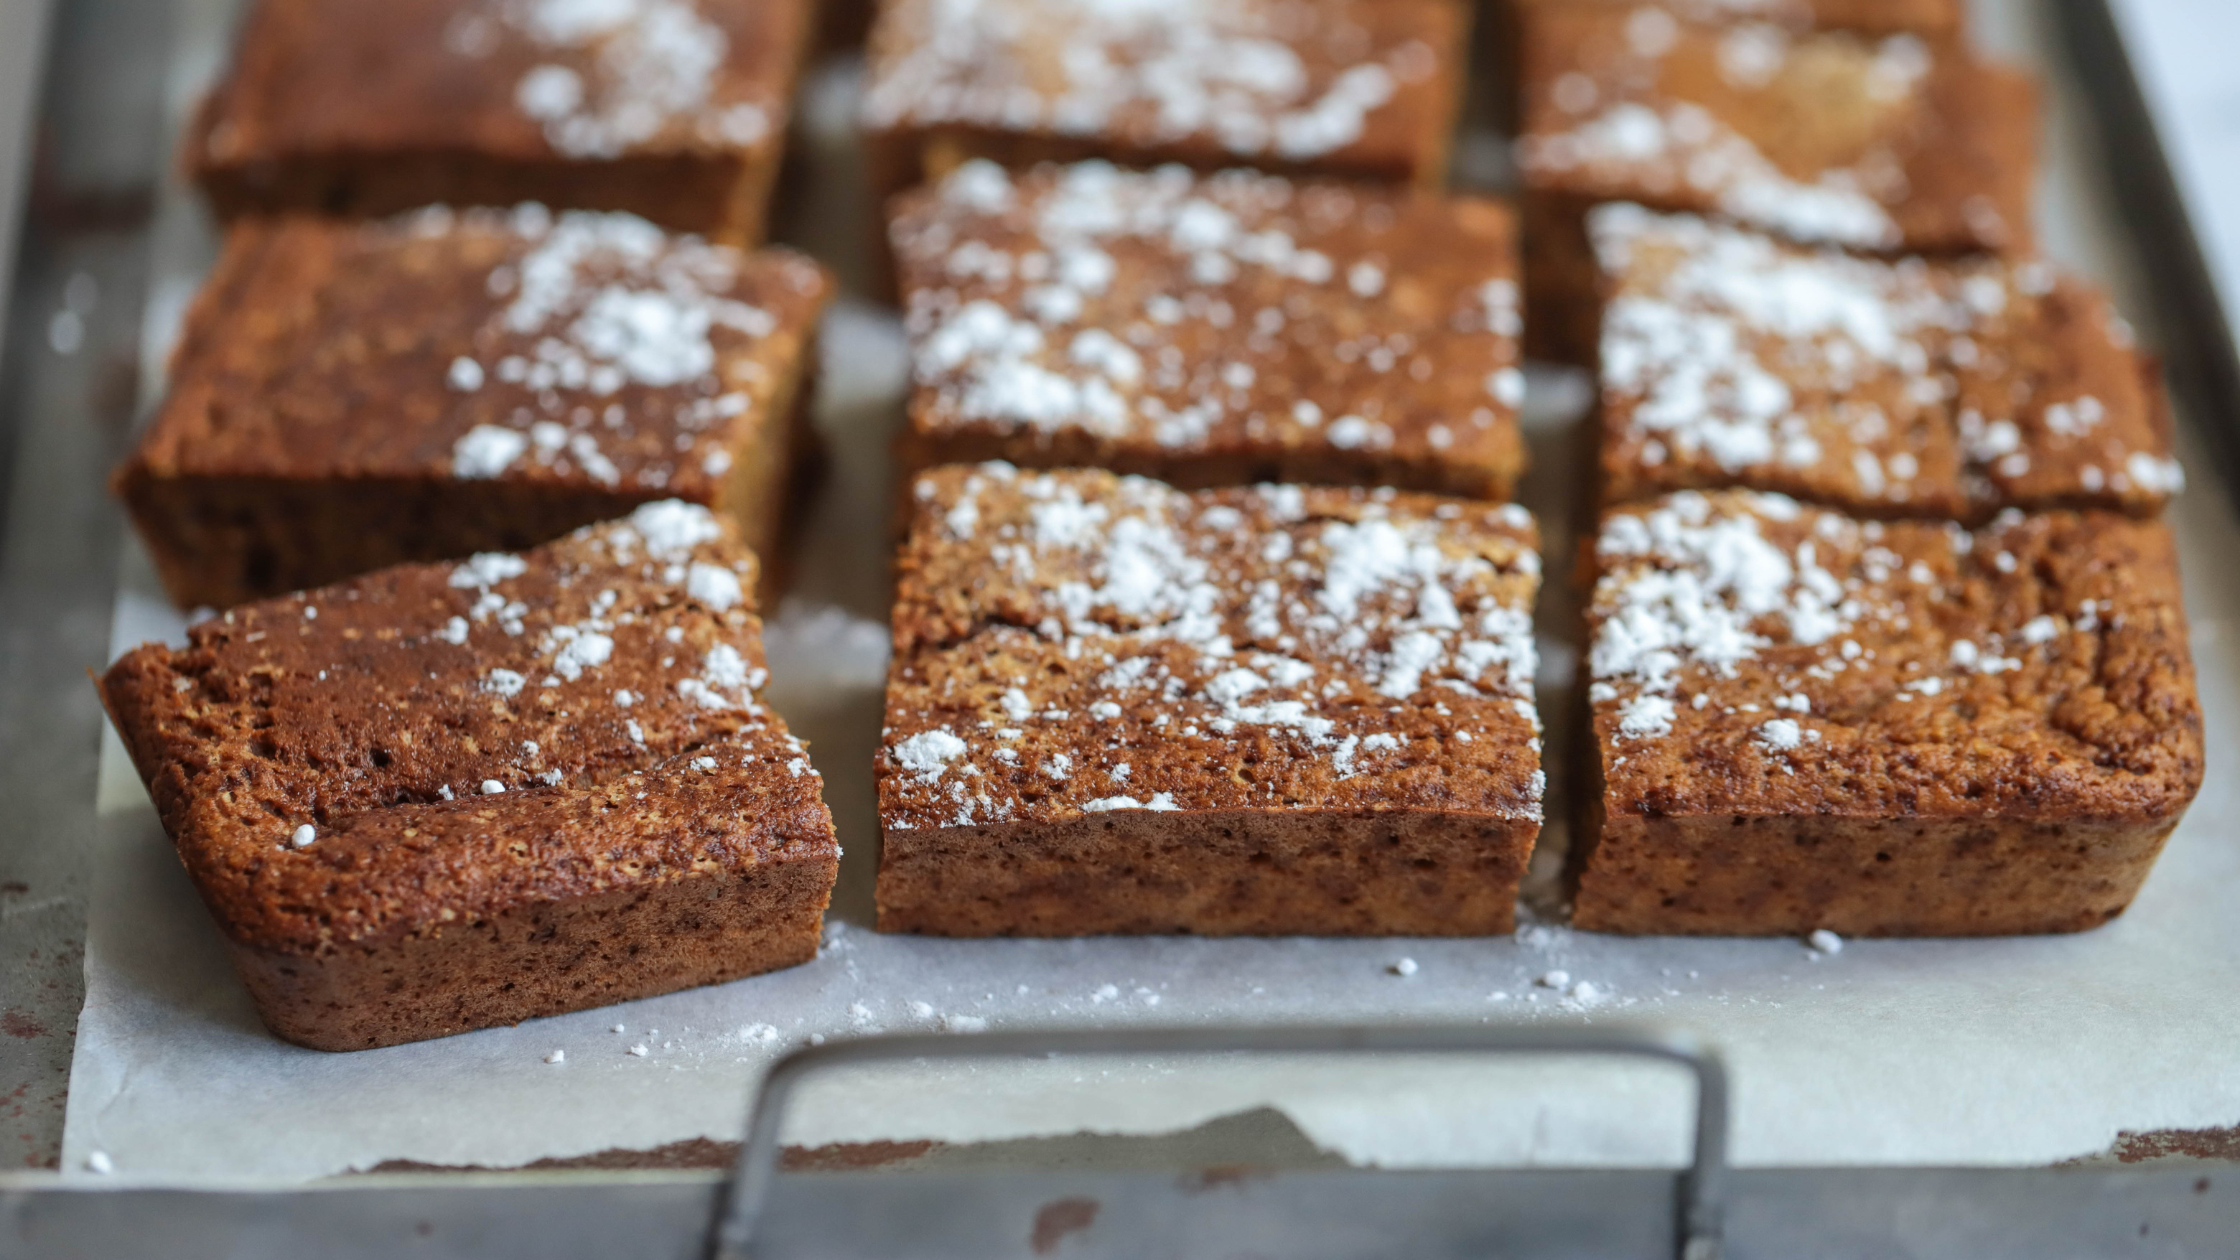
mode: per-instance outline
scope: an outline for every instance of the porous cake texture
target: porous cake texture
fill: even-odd
[[[863,118],[870,137],[873,187],[890,194],[979,156],[1011,167],[1100,156],[1132,167],[1177,162],[1207,169],[1243,165],[1382,182],[1433,185],[1443,182],[1464,67],[1468,9],[1449,0],[884,0],[871,36]]]
[[[1238,169],[1203,177],[1175,165],[1140,174],[1095,161],[1012,176],[988,161],[971,161],[937,186],[903,197],[892,225],[907,307],[915,379],[902,455],[908,467],[996,459],[1037,467],[1098,466],[1197,488],[1265,481],[1385,485],[1496,499],[1508,497],[1525,460],[1516,414],[1523,397],[1516,242],[1512,216],[1501,203],[1288,179]]]
[[[776,551],[786,492],[806,431],[816,323],[831,287],[819,266],[789,251],[740,252],[620,214],[549,211],[532,203],[509,211],[432,209],[366,223],[289,217],[235,224],[218,265],[188,314],[166,399],[115,483],[176,602],[217,607],[341,579],[391,564],[518,549],[662,498],[687,498],[735,516],[759,554]]]
[[[1530,613],[1540,574],[1534,526],[1522,509],[1379,490],[1269,486],[1192,492],[1099,471],[1033,473],[989,464],[935,469],[914,484],[915,516],[901,561],[886,731],[876,767],[885,844],[878,885],[880,929],[964,936],[1126,933],[1470,935],[1511,931],[1517,887],[1540,824],[1543,792]]]
[[[525,554],[484,553],[461,563],[395,567],[343,584],[236,609],[193,626],[183,649],[150,644],[125,655],[100,681],[103,700],[265,1023],[288,1041],[331,1051],[388,1045],[657,994],[797,964],[813,957],[839,854],[817,772],[781,720],[756,697],[767,676],[752,601],[756,561],[726,522],[699,506],[664,500]]]
[[[1520,68],[1525,102],[1518,154],[1526,188],[1528,322],[1535,349],[1584,360],[1593,353],[1594,268],[1582,216],[1601,201],[1632,201],[1659,209],[1712,214],[1800,242],[1872,251],[1920,253],[2027,252],[2031,242],[2030,196],[2036,171],[2037,91],[2027,75],[1907,33],[1872,39],[1844,31],[1792,32],[1770,22],[1711,27],[1678,20],[1663,8],[1544,4],[1526,6]]]
[[[1628,203],[1595,209],[1589,222],[1602,276],[1600,479],[1605,502],[1629,502],[1684,488],[1746,487],[1784,492],[1860,515],[1984,519],[2003,508],[2101,507],[2152,516],[2183,485],[2158,371],[2136,351],[2131,330],[2098,292],[2042,261],[1878,259],[1797,246],[1690,215],[1658,215]]]
[[[184,162],[223,216],[281,211],[382,215],[430,204],[506,206],[529,199],[560,207],[633,212],[675,228],[749,245],[762,237],[797,72],[815,24],[812,0],[260,0],[246,19],[231,71],[201,108],[187,141]]]
[[[2103,925],[2127,907],[2203,779],[2202,730],[2172,537],[2165,525],[2104,512],[2006,513],[1973,532],[1953,523],[1864,521],[1767,493],[1683,493],[1610,513],[1595,548],[1599,577],[1590,612],[1595,794],[1576,862],[1575,925],[1620,933],[1974,935],[2075,931]]]

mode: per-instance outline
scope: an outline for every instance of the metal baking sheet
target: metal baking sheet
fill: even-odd
[[[338,1056],[288,1047],[261,1030],[113,737],[103,750],[98,833],[87,838],[91,887],[86,979],[64,1142],[65,1176],[185,1184],[289,1184],[396,1161],[493,1167],[699,1138],[735,1139],[754,1078],[785,1046],[876,1031],[1215,1023],[1649,1020],[1695,1030],[1726,1050],[1735,1079],[1734,1158],[1741,1164],[2043,1164],[2106,1150],[2123,1130],[2195,1129],[2240,1123],[2240,915],[2240,851],[2227,834],[2240,738],[2240,585],[2226,560],[2237,523],[2189,424],[2183,451],[2196,482],[2171,515],[2180,539],[2211,760],[2207,785],[2134,908],[2117,924],[2084,936],[1977,941],[1857,941],[1830,955],[1795,941],[1619,939],[1570,932],[1553,897],[1560,826],[1544,840],[1524,927],[1513,940],[948,941],[881,936],[868,929],[876,842],[869,767],[879,725],[888,441],[904,385],[900,331],[890,311],[851,300],[832,313],[819,421],[836,455],[834,476],[807,527],[801,584],[770,621],[771,699],[813,747],[847,852],[823,955],[802,969],[429,1043]],[[1477,1164],[1624,1165],[1676,1162],[1685,1142],[1685,1091],[1661,1075],[1560,1063],[1510,1069],[1450,1062],[1379,1073],[1319,1063],[1122,1062],[1009,1069],[929,1065],[853,1075],[809,1091],[787,1136],[795,1144],[1176,1130],[1256,1105],[1278,1108],[1316,1144],[1358,1163],[1395,1167]],[[2151,344],[2158,333],[2041,5],[1983,0],[1974,13],[1981,42],[2052,77],[2040,222],[2049,254],[2109,286]],[[803,96],[814,246],[852,271],[863,222],[849,139],[856,74],[843,62],[820,69]],[[1524,494],[1549,527],[1548,553],[1565,556],[1586,385],[1576,374],[1534,372],[1529,410],[1536,472]],[[160,208],[147,335],[149,379],[211,247],[192,200],[172,187]],[[171,94],[175,117],[218,59],[231,0],[191,0]],[[137,554],[128,555],[111,649],[180,632]],[[1569,710],[1575,600],[1559,591],[1543,602],[1542,708],[1553,717]],[[1500,151],[1481,136],[1463,154]]]

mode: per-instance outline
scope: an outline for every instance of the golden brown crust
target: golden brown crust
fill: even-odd
[[[1175,169],[1137,175],[1100,163],[1038,168],[1017,178],[982,162],[898,201],[892,228],[912,335],[915,382],[904,449],[906,467],[999,458],[1028,467],[1104,466],[1193,488],[1267,481],[1391,486],[1506,499],[1523,467],[1515,227],[1506,205],[1231,172],[1200,178]]]
[[[214,275],[190,312],[173,365],[171,391],[116,481],[174,598],[183,605],[223,606],[403,562],[529,546],[653,499],[681,496],[740,516],[756,546],[771,546],[769,494],[786,479],[794,409],[805,399],[814,327],[831,285],[817,265],[782,250],[747,254],[664,233],[630,216],[545,213],[533,207],[512,211],[432,211],[366,224],[293,217],[236,224]],[[662,324],[660,337],[640,340],[631,328],[641,318]]]
[[[882,824],[890,842],[881,875],[882,921],[921,930],[990,932],[1095,931],[1480,931],[1506,912],[1540,818],[1541,786],[1529,612],[1539,576],[1535,534],[1521,509],[1379,491],[1270,487],[1189,493],[1103,472],[1026,473],[993,465],[941,468],[917,480],[915,522],[901,561],[885,738],[878,762]],[[1030,852],[1037,864],[1082,859],[1112,878],[1109,894],[1078,903],[1070,920],[1056,906],[1057,874],[1001,873]],[[1435,895],[1388,861],[1383,846],[1403,832],[1417,857],[1495,881]],[[1182,870],[1235,895],[1161,899]],[[972,905],[939,905],[977,879]]]
[[[2006,514],[1980,531],[1924,522],[1864,523],[1772,495],[1686,493],[1609,515],[1597,550],[1601,572],[1590,617],[1602,836],[1584,855],[1575,917],[1580,926],[1624,931],[1946,933],[2077,930],[2119,912],[2202,782],[2202,739],[2173,544],[2166,526],[2105,513]]]
[[[818,777],[780,721],[753,697],[765,674],[751,599],[756,564],[719,516],[677,501],[645,506],[623,521],[590,528],[522,557],[486,553],[460,565],[410,566],[234,611],[193,626],[185,649],[148,645],[125,655],[101,681],[103,699],[198,890],[251,973],[253,992],[296,1005],[266,1014],[277,1031],[307,1043],[377,1044],[459,1030],[460,1009],[483,1009],[488,1024],[604,1001],[616,985],[663,992],[715,967],[761,969],[812,948],[837,855]],[[582,923],[684,912],[662,889],[698,880],[717,939],[754,945],[745,955],[696,936],[675,943],[689,958],[664,971],[659,940],[609,940],[637,960],[628,982],[508,976],[504,993],[473,960],[487,948],[516,961],[536,955],[515,928],[573,915]],[[777,936],[752,927],[780,888],[790,890]],[[410,972],[426,986],[401,998],[372,977]],[[570,974],[583,963],[581,938],[566,950]],[[336,1006],[345,992],[384,1011]],[[393,1030],[375,1042],[351,1041],[371,1026]],[[450,965],[441,939],[462,940]]]
[[[262,0],[246,22],[231,73],[198,113],[185,162],[224,216],[290,210],[377,216],[433,203],[506,205],[531,199],[558,207],[632,211],[676,227],[744,244],[759,241],[796,75],[814,23],[808,0],[689,0],[642,6],[621,21],[522,0],[464,6],[450,0]]]
[[[2096,290],[2042,262],[1882,260],[1794,246],[1692,216],[1655,214],[1624,204],[1596,208],[1589,221],[1602,269],[1600,484],[1605,503],[1640,501],[1676,489],[1738,486],[1782,492],[1857,514],[1984,520],[2000,509],[2093,506],[2152,516],[2182,483],[2152,366],[2134,350],[2131,331]]]
[[[1469,13],[1453,0],[1340,0],[1303,6],[1268,0],[1197,0],[1130,11],[1089,4],[1027,0],[979,0],[964,6],[921,0],[884,0],[870,39],[866,107],[875,190],[887,196],[975,157],[1014,167],[1099,157],[1137,168],[1172,162],[1207,170],[1246,164],[1288,174],[1314,174],[1431,187],[1443,181],[1464,70]]]

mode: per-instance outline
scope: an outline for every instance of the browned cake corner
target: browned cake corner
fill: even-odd
[[[787,485],[807,432],[815,327],[831,285],[814,262],[782,250],[747,253],[664,232],[632,216],[577,211],[553,215],[534,205],[512,210],[424,211],[388,220],[355,223],[297,217],[236,223],[217,268],[187,317],[166,400],[115,481],[170,593],[181,606],[220,606],[333,581],[387,565],[527,547],[649,501],[678,496],[734,515],[758,555],[776,556]]]
[[[2202,732],[2173,541],[2165,525],[2102,512],[2008,513],[1973,533],[1951,523],[1862,521],[1772,495],[1684,492],[1609,515],[1598,541],[1590,665],[1597,796],[1575,865],[1577,927],[1621,933],[1975,935],[2076,931],[2102,925],[2127,907],[2203,779]]]
[[[260,0],[246,21],[229,75],[204,103],[186,144],[185,163],[222,216],[282,211],[382,215],[428,204],[499,205],[535,200],[556,207],[629,211],[671,227],[745,245],[761,240],[797,75],[812,32],[814,0],[645,0],[641,3],[589,5],[550,0]]]
[[[1896,262],[1798,246],[1689,215],[1663,216],[1623,203],[1600,206],[1589,216],[1603,287],[1600,487],[1605,503],[1637,502],[1676,489],[1742,487],[1786,493],[1857,515],[1933,517],[1980,521],[2005,508],[2099,507],[2152,516],[2183,483],[2157,370],[2135,350],[2131,331],[2100,294],[2044,262],[1989,259]]]
[[[902,457],[908,467],[997,459],[1032,467],[1092,466],[1152,476],[1188,488],[1270,481],[1388,486],[1506,499],[1525,463],[1516,410],[1523,396],[1514,219],[1502,203],[1289,179],[1240,170],[1199,177],[1177,167],[1136,174],[1099,162],[1040,167],[1016,177],[978,160],[898,202],[891,230],[901,270],[915,375]]]
[[[1975,58],[1960,45],[1935,45],[1905,33],[1875,40],[1839,30],[1794,34],[1765,22],[1713,28],[1679,20],[1658,7],[1534,4],[1525,9],[1521,76],[1524,99],[1519,158],[1523,173],[1529,349],[1552,356],[1590,362],[1594,347],[1594,262],[1582,218],[1594,203],[1627,200],[1666,210],[1711,213],[1798,241],[1886,253],[2028,252],[2038,119],[2035,83],[2021,72]]]
[[[1466,62],[1469,7],[1451,0],[1181,0],[1170,3],[1115,5],[1094,0],[884,0],[870,39],[865,121],[875,190],[890,195],[977,156],[1011,167],[1095,157],[1141,168],[1174,161],[1203,169],[1238,166],[1421,186],[1443,185]]]
[[[937,469],[915,481],[916,516],[902,556],[884,742],[877,763],[884,850],[878,884],[880,929],[962,936],[1071,936],[1110,933],[1476,935],[1511,931],[1517,889],[1541,822],[1543,788],[1531,624],[1540,571],[1535,527],[1521,508],[1393,492],[1278,486],[1186,492],[1144,479],[1087,471],[1032,473],[990,464]]]
[[[486,553],[459,564],[395,567],[332,587],[236,609],[191,627],[186,648],[146,645],[122,657],[100,682],[104,702],[267,1025],[285,1039],[323,1050],[355,1049],[433,1037],[747,976],[811,959],[839,860],[831,819],[801,745],[755,695],[765,679],[759,622],[751,612],[755,562],[727,522],[698,506],[668,500],[522,555]]]

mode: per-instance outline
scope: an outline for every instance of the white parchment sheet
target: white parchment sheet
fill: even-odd
[[[85,837],[92,879],[86,982],[65,1137],[65,1170],[102,1151],[124,1180],[287,1184],[399,1159],[505,1167],[548,1157],[738,1135],[754,1078],[780,1051],[813,1038],[907,1030],[1223,1023],[1648,1020],[1696,1030],[1726,1050],[1735,1079],[1734,1156],[1742,1164],[2043,1163],[2105,1150],[2119,1131],[2240,1124],[2240,840],[2232,832],[2240,747],[2240,530],[2199,449],[2188,446],[2196,486],[2176,507],[2211,760],[2206,787],[2129,915],[2086,936],[1978,941],[1855,941],[1827,956],[1794,941],[1636,940],[1571,933],[1543,892],[1518,938],[1468,941],[1127,939],[979,942],[883,937],[868,929],[876,841],[870,775],[884,664],[885,453],[903,382],[900,333],[889,312],[849,302],[828,323],[821,424],[834,452],[834,475],[807,528],[798,589],[770,624],[771,699],[813,748],[847,852],[824,952],[809,966],[731,984],[426,1043],[341,1055],[296,1049],[262,1030],[113,735],[103,749],[100,833]],[[786,1138],[793,1143],[1179,1130],[1256,1104],[1280,1107],[1316,1142],[1359,1162],[1396,1166],[1483,1163],[1597,1164],[1677,1161],[1684,1149],[1687,1091],[1664,1071],[1553,1063],[1511,1068],[1450,1061],[1373,1072],[1353,1063],[1263,1061],[1191,1067],[1136,1063],[928,1066],[854,1075],[809,1092]],[[2083,162],[2076,108],[2054,92],[2042,223],[2050,253],[2108,283],[2153,338]],[[1536,473],[1526,498],[1550,526],[1549,555],[1566,556],[1581,380],[1536,372],[1531,403]],[[173,202],[158,241],[176,260],[152,302],[151,341],[164,344],[207,243],[190,207]],[[1575,596],[1556,590],[1543,606],[1543,710],[1568,710]],[[135,554],[116,617],[116,649],[181,629]],[[2020,1],[1978,6],[1985,42],[2042,64],[2043,33]],[[838,72],[813,83],[805,111],[816,143],[838,144],[854,81]],[[182,100],[211,57],[208,42],[182,59]]]

